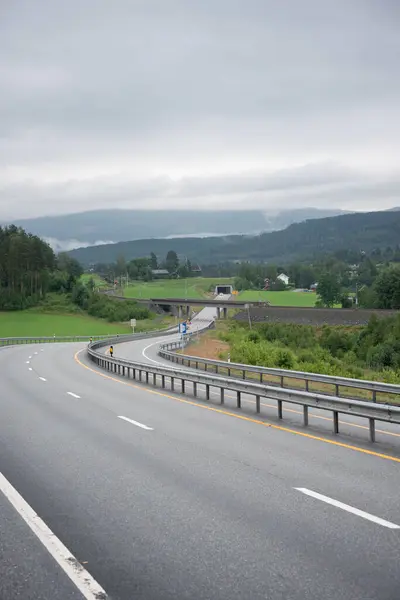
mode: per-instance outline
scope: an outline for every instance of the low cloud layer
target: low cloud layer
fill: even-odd
[[[400,203],[400,80],[398,76],[398,58],[400,54],[400,12],[397,0],[339,0],[332,4],[317,0],[236,0],[170,1],[95,0],[63,2],[16,0],[0,8],[0,220],[105,208],[255,208],[269,210],[309,205],[357,210],[376,210]]]

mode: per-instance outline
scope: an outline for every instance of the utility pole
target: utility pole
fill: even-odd
[[[250,306],[248,303],[246,306],[248,314],[248,319],[250,331],[252,329],[252,325],[250,311]]]

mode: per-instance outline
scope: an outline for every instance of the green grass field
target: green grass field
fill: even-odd
[[[32,310],[25,311],[5,312],[0,312],[0,337],[2,337],[57,336],[80,335],[89,337],[93,335],[124,333],[131,333],[132,329],[128,325],[119,323],[109,323],[103,320],[84,315],[65,315],[36,313]]]
[[[277,306],[310,307],[314,307],[317,298],[315,293],[309,292],[279,291],[274,292],[272,291],[266,291],[248,290],[242,292],[238,295],[238,299],[249,301],[269,301],[271,305]]]
[[[124,295],[129,298],[141,298],[145,299],[152,298],[180,298],[197,299],[206,297],[211,286],[215,286],[218,284],[225,285],[229,285],[233,284],[233,278],[187,278],[189,279],[165,280],[160,280],[149,282],[137,282],[124,288]]]

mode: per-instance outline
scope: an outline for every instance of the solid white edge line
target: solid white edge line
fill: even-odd
[[[142,356],[147,360],[155,364],[162,365],[166,364],[165,363],[160,361],[155,360],[146,355],[146,351],[150,348],[154,346],[160,345],[161,341],[160,339],[159,341],[154,343],[154,342],[145,347],[142,351]]]
[[[0,474],[0,489],[18,513],[24,520],[46,549],[63,570],[69,578],[82,594],[86,600],[106,600],[108,596],[105,591],[98,583],[56,536],[23,498],[1,472]]]
[[[40,380],[46,382],[47,381],[46,378],[42,377],[39,377]]]
[[[29,369],[29,371],[32,371],[33,370],[30,366]]]
[[[30,363],[29,359],[27,362],[26,360],[26,364],[30,364]]]
[[[400,529],[400,526],[361,510],[336,500],[313,491],[306,488],[293,488],[304,494],[346,511],[353,514],[370,521],[390,529]]]
[[[118,418],[126,421],[136,426],[146,430],[153,431],[153,428],[147,426],[143,424],[133,420],[124,416],[118,416]]]
[[[80,399],[80,396],[72,392],[67,392],[67,394],[77,399]]]

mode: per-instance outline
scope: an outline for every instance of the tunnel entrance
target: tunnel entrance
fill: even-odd
[[[223,294],[226,295],[231,295],[233,292],[233,286],[229,285],[217,285],[215,289],[215,295]]]

